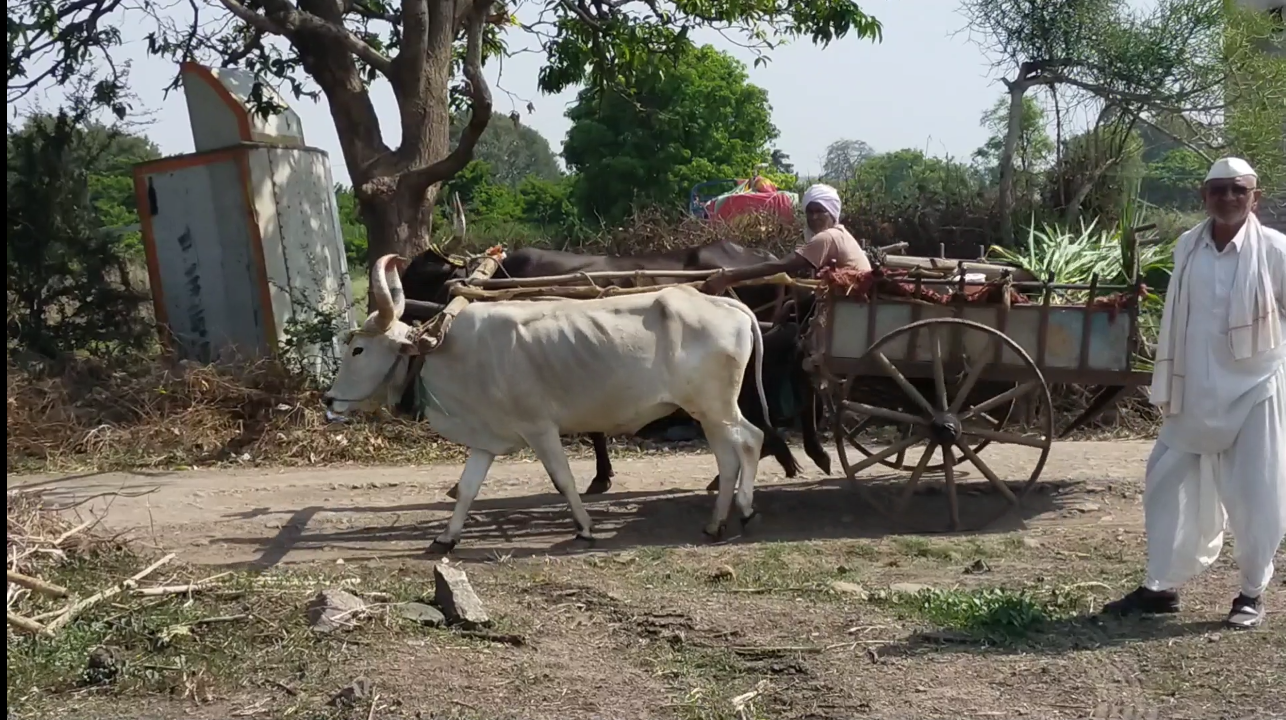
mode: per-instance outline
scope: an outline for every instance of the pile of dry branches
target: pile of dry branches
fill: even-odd
[[[82,597],[67,588],[45,579],[61,565],[74,558],[84,558],[116,544],[117,540],[95,532],[98,519],[73,523],[64,511],[70,509],[54,507],[46,503],[41,491],[19,490],[7,491],[7,626],[15,631],[38,636],[52,637],[92,607],[118,596],[150,597],[186,594],[206,589],[227,573],[196,582],[139,588],[139,583],[173,560],[175,555],[170,553],[152,562],[123,580],[102,583],[101,589]]]
[[[561,248],[572,252],[597,254],[628,255],[663,252],[698,247],[721,240],[732,240],[743,246],[765,250],[780,257],[792,251],[803,239],[801,226],[772,213],[752,213],[732,218],[725,222],[713,222],[686,215],[678,220],[656,210],[644,209],[630,217],[627,225],[606,232],[578,246]]]
[[[306,380],[269,361],[237,366],[207,366],[150,359],[112,365],[83,360],[57,373],[7,365],[7,471],[193,466],[229,462],[287,464],[426,461],[454,456],[458,449],[445,443],[424,424],[385,418],[342,424],[327,424],[318,391]]]

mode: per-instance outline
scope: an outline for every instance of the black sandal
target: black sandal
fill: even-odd
[[[1136,614],[1148,615],[1153,614],[1169,614],[1178,613],[1180,608],[1178,592],[1172,590],[1162,591],[1155,591],[1141,586],[1125,596],[1104,606],[1102,614],[1121,616]]]

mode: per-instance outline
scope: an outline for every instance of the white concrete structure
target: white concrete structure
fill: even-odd
[[[197,152],[140,164],[134,168],[135,187],[156,315],[165,344],[182,356],[205,362],[234,356],[259,357],[276,351],[292,318],[307,320],[319,307],[348,311],[353,303],[328,153],[305,145],[300,118],[291,109],[264,119],[253,112],[249,101],[254,76],[239,70],[213,70],[194,63],[184,63],[181,73]],[[280,106],[287,106],[282,98],[265,87],[264,95]],[[343,318],[346,328],[354,318]]]

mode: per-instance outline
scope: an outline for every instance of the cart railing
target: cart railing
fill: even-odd
[[[1147,289],[1139,283],[1132,286],[1099,285],[1096,277],[1088,284],[1064,284],[1003,280],[971,288],[962,278],[949,280],[915,277],[899,283],[910,297],[896,297],[876,290],[871,297],[849,297],[829,291],[823,312],[825,340],[822,350],[822,365],[835,375],[883,374],[876,360],[866,353],[884,334],[926,319],[955,318],[978,323],[1009,336],[1033,360],[1048,382],[1105,385],[1133,385],[1146,383],[1151,374],[1133,369],[1139,343],[1139,301]],[[933,372],[933,343],[938,344],[944,365],[959,366],[987,355],[982,380],[1011,381],[1031,380],[1032,369],[1017,353],[981,333],[971,333],[966,326],[950,325],[931,338],[928,332],[915,331],[890,343],[882,350],[884,357],[908,377],[930,378]],[[934,288],[951,291],[947,304],[918,300]],[[969,303],[966,298],[985,294],[987,290],[999,291],[999,302]],[[1074,303],[1060,302],[1057,297],[1084,293],[1084,301]],[[1030,302],[1022,291],[1039,296]]]

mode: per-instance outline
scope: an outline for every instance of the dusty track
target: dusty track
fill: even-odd
[[[189,562],[269,566],[284,562],[417,556],[444,526],[454,504],[444,493],[458,478],[460,465],[419,467],[332,468],[311,470],[231,470],[9,478],[8,484],[46,487],[50,498],[65,503],[83,501],[80,511],[105,515],[105,525],[178,552]],[[716,470],[712,455],[686,454],[617,460],[613,491],[588,501],[600,550],[698,543],[714,499],[702,490]],[[1022,513],[1027,524],[1099,521],[1142,528],[1137,498],[1149,442],[1059,442]],[[572,532],[569,512],[538,463],[497,461],[473,509],[458,553],[467,558],[511,553],[518,557],[568,549]],[[761,462],[756,506],[762,516],[745,541],[823,539],[882,535],[894,530],[844,480],[823,478],[809,465],[803,477],[787,481],[773,462]],[[1010,447],[986,449],[983,457],[1002,478],[1015,481],[1029,474],[1036,453]],[[1122,502],[1112,507],[1086,504],[1083,492],[1099,492],[1111,485]],[[945,514],[945,499],[929,494],[917,498],[919,516]],[[984,509],[999,499],[989,494],[965,497],[963,513]],[[581,489],[593,474],[591,461],[571,463]],[[1021,526],[1017,518],[1008,518],[991,529],[1000,532]],[[865,476],[903,480],[903,475],[871,470]],[[971,481],[981,480],[967,464]]]
[[[571,545],[570,514],[537,463],[497,462],[456,551],[467,563],[473,583],[503,628],[529,639],[526,647],[464,642],[451,631],[423,631],[371,621],[344,643],[308,642],[282,668],[247,651],[236,659],[247,670],[207,704],[155,696],[60,696],[51,716],[106,720],[223,720],[229,716],[336,718],[320,711],[330,694],[359,674],[379,679],[379,714],[363,706],[347,717],[545,720],[596,718],[651,720],[735,720],[731,698],[763,686],[755,720],[1034,718],[1057,720],[1200,720],[1286,717],[1279,657],[1286,633],[1286,609],[1277,579],[1268,598],[1270,625],[1255,633],[1230,633],[1218,625],[1238,584],[1230,552],[1186,592],[1182,614],[1163,620],[1101,621],[1091,615],[1058,621],[1013,644],[951,640],[928,615],[906,615],[877,600],[826,590],[837,579],[878,592],[904,582],[969,592],[1002,587],[1081,589],[1091,607],[1134,586],[1143,565],[1142,477],[1148,442],[1059,443],[1022,513],[976,536],[901,537],[844,481],[810,475],[787,482],[773,462],[762,462],[756,505],[761,517],[750,534],[713,547],[700,534],[714,500],[703,491],[715,468],[708,453],[617,460],[614,490],[589,502],[602,556]],[[445,495],[461,468],[449,467],[215,471],[9,479],[9,485],[42,486],[52,499],[102,514],[108,526],[180,555],[181,561],[258,568],[301,566],[267,576],[349,577],[414,598],[432,584],[422,551],[445,524],[454,503]],[[1030,469],[1032,454],[989,447],[982,456],[1002,478],[1016,480]],[[931,493],[917,498],[916,515],[945,514],[945,498]],[[966,517],[999,500],[988,493],[966,495],[962,509]],[[290,604],[285,625],[298,618],[308,591],[276,599]],[[572,464],[582,489],[593,472],[589,460]],[[246,643],[265,627],[227,634],[227,643]],[[301,684],[298,694],[280,692],[282,679]]]

